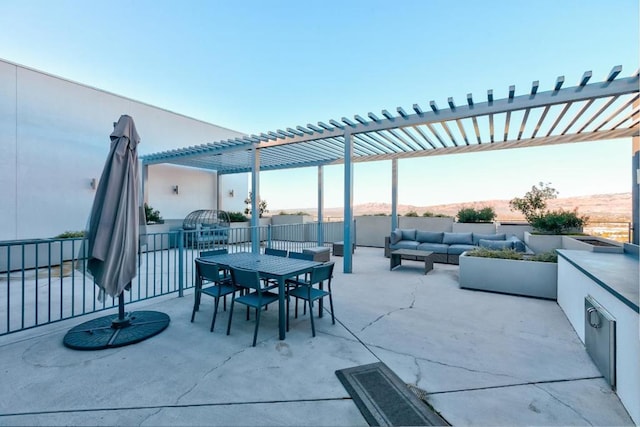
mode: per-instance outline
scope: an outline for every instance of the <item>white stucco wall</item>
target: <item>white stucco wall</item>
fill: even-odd
[[[25,67],[0,60],[0,240],[46,237],[50,237],[67,230],[81,230],[85,226],[95,193],[90,186],[91,178],[99,180],[110,145],[109,136],[115,123],[123,113],[133,117],[141,139],[138,151],[140,155],[181,147],[201,144],[243,135],[237,132]],[[191,210],[217,207],[215,173],[158,164],[149,168],[147,201],[167,219],[182,218]],[[221,177],[221,210],[240,211],[244,209],[243,200],[247,197],[248,175],[242,174]],[[179,186],[181,194],[174,196],[166,183]],[[234,198],[229,198],[227,188],[234,188]]]

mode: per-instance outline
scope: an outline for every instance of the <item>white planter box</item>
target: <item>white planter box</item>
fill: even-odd
[[[454,222],[452,225],[452,231],[457,233],[460,232],[470,232],[482,234],[496,234],[496,223],[464,223]]]
[[[537,254],[563,248],[562,243],[562,235],[550,235],[532,234],[529,232],[524,232],[524,240],[526,245]]]
[[[624,253],[624,248],[621,243],[611,240],[595,236],[563,236],[563,249],[580,250],[584,250],[593,252],[612,253]],[[604,245],[600,245],[589,243],[594,241],[604,243]]]
[[[459,257],[459,282],[461,288],[480,290],[550,299],[557,299],[557,264],[553,263],[476,257],[468,256],[466,252]]]
[[[527,223],[498,223],[496,229],[497,227],[497,233],[503,233],[509,236],[514,235],[520,239],[520,240],[524,241],[524,233],[527,232],[531,233],[533,231],[533,227]]]

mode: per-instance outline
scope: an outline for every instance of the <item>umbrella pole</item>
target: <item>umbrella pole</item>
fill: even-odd
[[[118,313],[118,318],[113,320],[112,324],[112,328],[117,329],[124,328],[130,326],[130,317],[127,315],[125,315],[124,306],[125,305],[124,298],[124,288],[119,296]],[[130,287],[130,282],[129,285]]]

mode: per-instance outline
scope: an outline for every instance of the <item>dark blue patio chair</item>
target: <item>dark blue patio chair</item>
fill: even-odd
[[[270,255],[283,257],[287,257],[288,252],[287,250],[283,250],[270,248],[265,248],[265,255]]]
[[[215,299],[214,310],[210,331],[214,329],[220,298],[230,294],[234,294],[237,289],[234,285],[230,277],[226,277],[221,274],[219,266],[214,263],[209,263],[200,259],[196,259],[196,287],[194,301],[194,305],[190,322],[194,322],[196,310],[198,312],[201,296],[202,294],[211,296]],[[204,287],[205,283],[211,283],[210,286]]]
[[[332,320],[332,324],[335,324],[335,319],[332,299],[331,286],[331,282],[333,273],[334,263],[330,262],[313,268],[309,280],[295,280],[293,279],[287,280],[287,284],[295,286],[294,288],[288,288],[287,295],[287,331],[289,327],[289,299],[292,297],[296,298],[296,319],[297,317],[297,300],[301,299],[308,303],[312,330],[312,334],[315,338],[315,328],[313,314],[313,305],[314,301],[319,300],[327,296],[329,297]],[[327,282],[327,290],[323,289],[323,282]],[[318,284],[318,288],[313,286]]]
[[[266,284],[261,280],[257,271],[249,270],[238,268],[231,268],[231,277],[234,285],[238,288],[246,288],[249,292],[244,295],[238,296],[234,293],[232,297],[228,322],[227,335],[230,334],[234,303],[237,302],[256,309],[256,323],[252,345],[255,347],[256,343],[262,309],[271,303],[278,301],[278,295],[270,290],[277,288],[278,284],[272,285]]]
[[[218,249],[212,250],[200,251],[199,257],[200,255],[201,259],[202,257],[206,257],[218,255],[227,254],[229,250],[225,249]]]
[[[315,260],[313,254],[290,251],[288,255],[289,259],[290,258],[305,260],[311,261]]]

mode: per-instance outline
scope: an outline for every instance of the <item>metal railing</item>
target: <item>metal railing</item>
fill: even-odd
[[[0,242],[0,336],[75,317],[114,308],[118,305],[117,298],[107,298],[100,303],[97,298],[99,290],[86,268],[86,246],[83,238],[65,239],[37,239]],[[184,290],[195,286],[194,261],[201,251],[224,247],[230,252],[251,251],[251,227],[232,228],[221,234],[212,231],[182,230],[142,235],[140,241],[138,263],[138,274],[125,294],[126,304],[173,293],[182,296]],[[343,239],[343,224],[338,222],[322,223],[312,223],[258,227],[260,246],[299,251],[307,247],[317,246],[320,239],[325,246]]]

